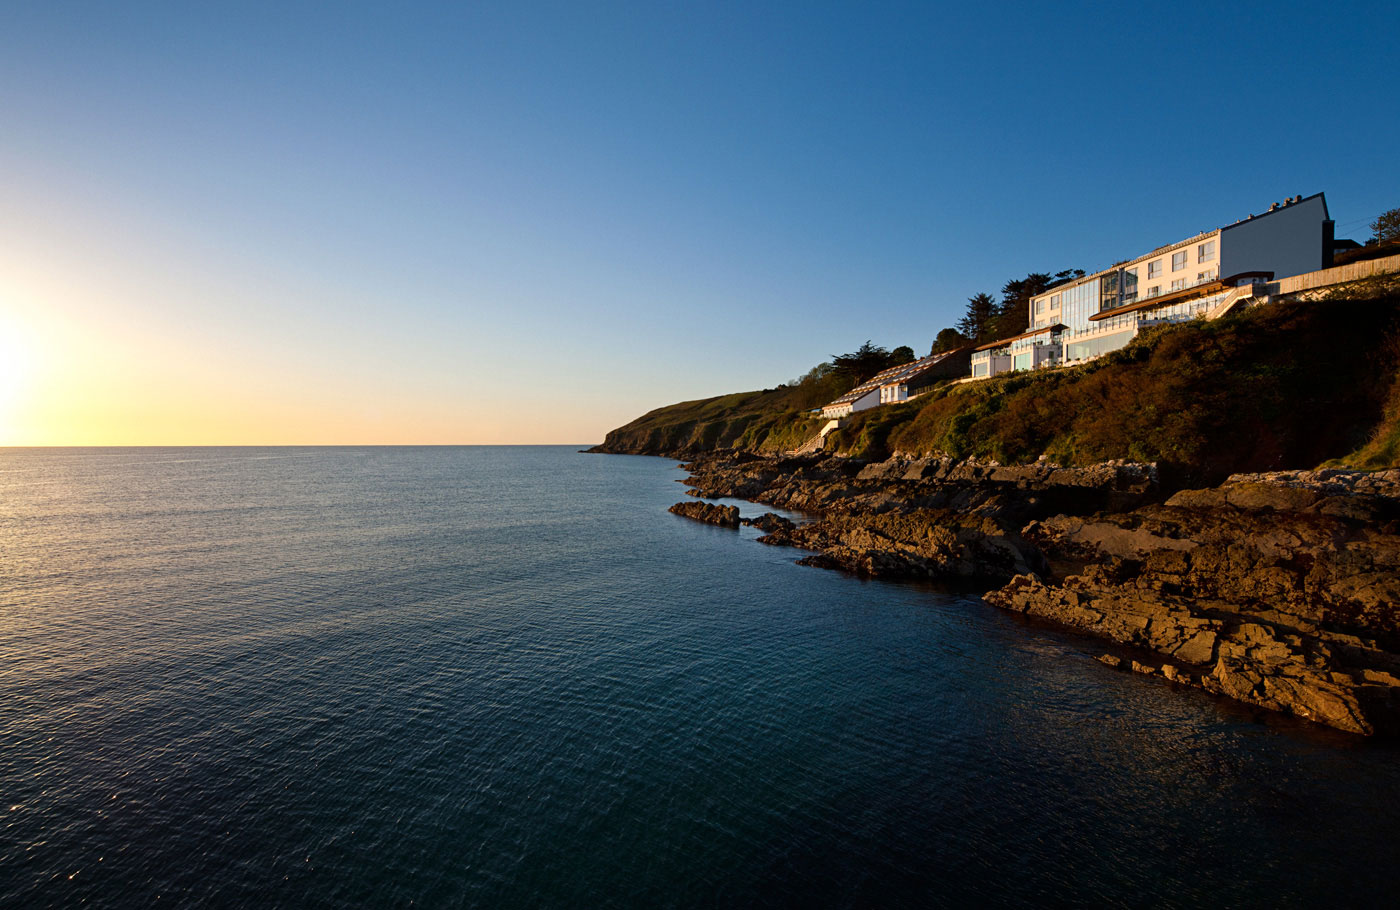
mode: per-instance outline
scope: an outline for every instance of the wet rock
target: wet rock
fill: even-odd
[[[899,455],[874,465],[828,456],[785,459],[704,457],[689,464],[687,484],[704,497],[734,496],[815,514],[817,519],[800,525],[764,518],[762,543],[812,550],[798,563],[871,575],[988,581],[1000,587],[985,594],[988,602],[1122,645],[1136,654],[1138,672],[1357,733],[1400,732],[1400,472],[1300,471],[1236,475],[1214,489],[1179,491],[1163,502],[1155,466],[1120,462],[1070,469],[1042,460],[1031,465]],[[1113,657],[1104,663],[1132,670],[1133,662]]]
[[[740,523],[739,510],[736,506],[728,506],[695,501],[678,503],[669,508],[669,512],[694,520],[710,524],[737,529]]]
[[[781,530],[790,531],[796,526],[793,521],[773,513],[769,512],[753,519],[740,519],[741,523],[754,527],[768,534]]]

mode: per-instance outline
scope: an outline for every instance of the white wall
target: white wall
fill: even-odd
[[[1319,195],[1222,229],[1221,234],[1221,278],[1247,271],[1272,271],[1276,280],[1323,268],[1323,221],[1328,218],[1324,198]]]
[[[852,403],[852,411],[859,411],[878,406],[880,403],[880,392],[879,388],[875,388],[859,398]]]

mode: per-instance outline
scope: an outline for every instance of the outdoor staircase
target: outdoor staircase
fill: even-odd
[[[1206,321],[1217,319],[1229,312],[1239,301],[1256,297],[1256,284],[1245,284],[1234,288],[1218,303],[1205,314]]]
[[[785,453],[789,456],[811,455],[823,450],[826,437],[829,433],[840,427],[841,423],[840,419],[833,419],[828,422],[818,433],[811,437],[798,447]]]

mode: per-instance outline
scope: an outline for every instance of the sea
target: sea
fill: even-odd
[[[675,460],[582,454],[572,447],[0,449],[0,907],[881,907],[1066,905],[1262,907],[1391,905],[1400,850],[1400,750],[1103,667],[1102,646],[991,608],[968,592],[858,578],[794,564],[801,552],[756,544],[756,532],[703,526],[665,512],[684,496]]]

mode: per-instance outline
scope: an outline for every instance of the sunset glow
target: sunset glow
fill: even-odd
[[[730,390],[771,388],[864,341],[925,352],[970,296],[1034,269],[1103,268],[1116,254],[1236,218],[1279,194],[1325,188],[1350,237],[1381,207],[1373,185],[1391,170],[1395,118],[1349,118],[1345,168],[1325,128],[1293,137],[1285,151],[1261,158],[1248,135],[1221,134],[1196,101],[1208,92],[1219,109],[1272,119],[1279,99],[1250,53],[1221,55],[1185,20],[1144,46],[1132,40],[1150,21],[1125,8],[1095,20],[1101,43],[1054,11],[1026,10],[1017,37],[991,41],[1007,24],[994,9],[933,10],[881,17],[854,6],[794,20],[744,8],[592,11],[562,3],[542,12],[472,5],[358,11],[331,29],[315,8],[279,7],[271,30],[262,9],[90,4],[79,17],[39,3],[14,12],[0,41],[5,136],[0,161],[0,300],[5,329],[0,445],[588,442],[650,408]],[[1377,30],[1313,34],[1316,58],[1360,60],[1351,71],[1324,69],[1292,89],[1291,108],[1328,110],[1389,74]],[[1060,143],[1068,99],[1094,96],[1100,110],[1137,110],[1150,97],[1153,121],[1176,124],[1142,143]],[[1211,14],[1214,34],[1250,34],[1259,48],[1290,44],[1295,20],[1221,8]],[[1191,171],[1190,192],[1151,193],[1150,205],[1121,205],[1105,187],[1164,187],[1162,175]],[[1023,79],[1019,67],[1035,47],[1100,46]],[[1182,73],[1168,87],[1105,78],[1105,71]],[[1140,69],[1141,46],[1169,49],[1150,71]],[[1208,145],[1215,165],[1190,167]]]

